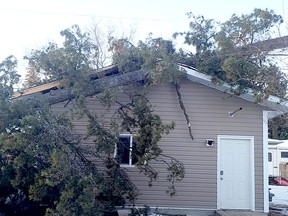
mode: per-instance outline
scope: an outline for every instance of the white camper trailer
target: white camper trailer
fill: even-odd
[[[268,172],[269,176],[275,176],[288,177],[288,140],[269,140],[268,143],[268,167],[269,171]]]

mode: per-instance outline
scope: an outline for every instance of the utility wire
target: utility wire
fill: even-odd
[[[170,19],[148,18],[144,17],[138,17],[118,16],[106,16],[89,14],[73,13],[67,13],[48,11],[43,11],[27,10],[23,10],[7,8],[0,8],[0,12],[2,10],[6,12],[9,11],[20,13],[26,13],[31,14],[31,13],[43,15],[51,15],[64,16],[89,17],[94,18],[92,17],[107,19],[115,19],[120,20],[118,19],[135,20],[140,21],[167,22],[173,22],[180,23],[187,22],[189,21],[188,17],[187,19],[180,20]]]

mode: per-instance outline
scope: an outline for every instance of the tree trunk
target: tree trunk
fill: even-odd
[[[148,77],[149,73],[142,70],[137,70],[137,71],[126,73],[125,74],[109,76],[101,78],[96,80],[92,80],[89,87],[87,87],[87,91],[83,92],[85,97],[94,95],[100,93],[106,88],[118,86],[122,86],[144,80]],[[72,100],[75,96],[72,94],[70,89],[58,89],[56,90],[52,90],[47,93],[43,94],[41,92],[25,96],[18,97],[17,100],[30,100],[28,99],[37,100],[42,100],[46,101],[50,104],[54,104],[68,100]]]
[[[253,43],[249,45],[240,47],[239,49],[240,53],[245,54],[251,54],[263,52],[267,52],[272,51],[278,49],[287,48],[288,46],[288,36],[282,36],[284,37],[273,38],[275,39],[270,39]]]

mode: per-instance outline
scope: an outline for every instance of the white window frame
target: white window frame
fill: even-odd
[[[122,164],[121,162],[120,166],[123,167],[135,167],[134,163],[133,165],[132,162],[132,158],[133,142],[133,135],[131,134],[121,134],[120,133],[119,138],[126,138],[130,137],[129,153],[129,164]],[[117,150],[118,152],[117,146],[118,142],[115,146],[114,158],[115,157],[117,157],[117,152],[118,154]]]

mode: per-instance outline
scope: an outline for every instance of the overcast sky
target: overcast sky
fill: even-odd
[[[94,23],[99,23],[103,26],[115,26],[119,32],[126,32],[131,30],[131,28],[136,28],[136,35],[137,39],[144,39],[150,31],[155,36],[160,36],[169,39],[174,32],[188,30],[189,19],[187,17],[186,13],[191,11],[196,15],[203,15],[207,18],[212,18],[219,21],[225,21],[234,13],[238,14],[249,13],[255,8],[272,9],[278,14],[282,15],[285,20],[288,15],[288,0],[144,0],[40,0],[1,0],[0,5],[0,23],[1,27],[0,42],[0,62],[10,54],[15,55],[19,61],[23,56],[29,53],[31,49],[36,49],[42,47],[50,41],[55,42],[59,41],[60,35],[60,31],[70,27],[74,24],[78,24],[83,29],[88,28]],[[19,65],[23,67],[24,63],[21,60]],[[282,33],[287,35],[287,32]]]

